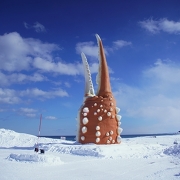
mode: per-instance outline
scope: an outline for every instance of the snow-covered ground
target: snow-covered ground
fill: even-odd
[[[69,180],[120,180],[118,179],[127,180],[146,180],[144,179],[153,180],[169,180],[180,179],[180,135],[172,135],[152,137],[124,138],[120,145],[98,145],[92,144],[82,145],[75,142],[57,139],[41,138],[39,142],[40,148],[45,150],[45,154],[42,154],[34,152],[34,146],[37,141],[37,137],[31,135],[14,132],[13,130],[0,129],[0,180]]]

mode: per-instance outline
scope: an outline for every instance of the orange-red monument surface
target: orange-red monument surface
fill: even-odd
[[[96,36],[98,44],[99,54],[99,68],[97,78],[96,80],[98,85],[98,89],[96,95],[94,92],[93,84],[91,79],[91,75],[88,63],[86,58],[84,54],[81,54],[85,72],[85,90],[84,101],[78,113],[77,122],[78,120],[77,138],[76,136],[77,141],[83,144],[87,143],[104,144],[117,144],[121,142],[121,138],[120,135],[122,131],[122,128],[120,128],[120,124],[121,116],[117,113],[121,110],[116,107],[116,102],[111,90],[108,68],[102,42],[98,34]]]

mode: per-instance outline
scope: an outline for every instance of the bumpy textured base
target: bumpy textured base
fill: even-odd
[[[118,117],[116,109],[116,103],[114,98],[113,98],[112,94],[111,94],[104,98],[100,96],[100,97],[95,96],[90,98],[87,98],[80,112],[80,121],[79,136],[78,138],[80,143],[87,143],[106,144],[116,144],[121,142],[120,134],[121,128],[119,127],[120,125],[120,118],[116,118]]]

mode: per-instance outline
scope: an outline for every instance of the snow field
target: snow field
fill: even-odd
[[[172,135],[153,137],[123,138],[121,144],[109,145],[102,145],[90,144],[82,145],[75,142],[58,139],[40,138],[39,148],[45,150],[45,154],[42,154],[34,152],[34,146],[37,141],[37,137],[31,135],[19,133],[10,130],[0,129],[0,172],[4,172],[0,176],[0,180],[10,180],[8,179],[16,180],[23,179],[31,180],[32,178],[36,180],[48,179],[59,180],[59,179],[66,180],[74,179],[77,180],[102,180],[116,179],[131,180],[129,179],[138,180],[144,179],[153,180],[160,180],[158,179],[169,180],[180,179],[180,135]]]

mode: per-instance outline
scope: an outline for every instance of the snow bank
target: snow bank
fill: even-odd
[[[102,152],[101,148],[94,144],[88,145],[79,145],[71,144],[73,145],[64,143],[62,144],[54,144],[42,145],[42,148],[46,150],[44,151],[55,152],[56,152],[64,154],[69,154],[81,156],[89,156],[100,157],[104,157],[103,153],[102,155],[103,150]]]
[[[45,150],[45,156],[31,155],[15,155],[11,154],[9,158],[13,160],[13,157],[20,158],[18,159],[20,162],[21,158],[27,158],[27,161],[35,161],[35,158],[38,162],[42,161],[41,157],[44,157],[43,161],[50,161],[51,157],[46,157],[47,153],[53,153],[66,154],[80,156],[86,156],[100,158],[114,158],[112,159],[121,158],[146,158],[144,159],[153,158],[159,158],[168,155],[179,156],[180,152],[180,144],[173,144],[174,140],[174,137],[176,137],[176,143],[180,142],[180,135],[174,136],[169,136],[158,136],[157,138],[147,137],[130,138],[130,139],[126,138],[122,139],[122,143],[113,145],[107,145],[85,144],[85,145],[74,143],[76,142],[58,139],[44,138],[39,138],[39,148]],[[14,132],[13,130],[0,129],[0,149],[6,148],[30,150],[32,152],[34,148],[34,145],[37,141],[37,137],[32,135]]]
[[[18,133],[14,131],[10,130],[2,129],[0,129],[0,147],[7,147],[5,148],[14,147],[31,147],[35,145],[33,144],[37,141],[37,137],[32,135],[22,133]]]
[[[50,155],[46,156],[48,155],[34,154],[10,154],[7,158],[7,160],[20,162],[31,163],[39,162],[40,163],[47,163],[48,165],[59,164],[63,164],[63,163],[60,158],[61,157],[52,156],[54,155]]]
[[[23,133],[18,133],[14,131],[5,129],[0,129],[0,148],[5,148],[22,149],[34,149],[34,145],[36,144],[38,139],[37,136],[32,135]],[[41,137],[38,142],[39,143],[58,143],[69,142],[65,140],[64,140],[48,138],[45,138]],[[72,141],[71,143],[73,143]]]
[[[151,137],[147,137],[129,138],[131,139],[126,138],[122,139],[122,144],[107,145],[85,144],[84,145],[73,143],[68,142],[60,143],[44,143],[40,144],[42,149],[45,149],[46,152],[54,152],[64,154],[68,154],[82,156],[87,156],[101,158],[109,158],[113,159],[120,158],[143,158],[147,159],[154,158],[158,158],[168,155],[163,151],[168,148],[173,144],[174,140],[174,136],[160,136],[156,138]],[[175,137],[180,137],[179,135]]]

